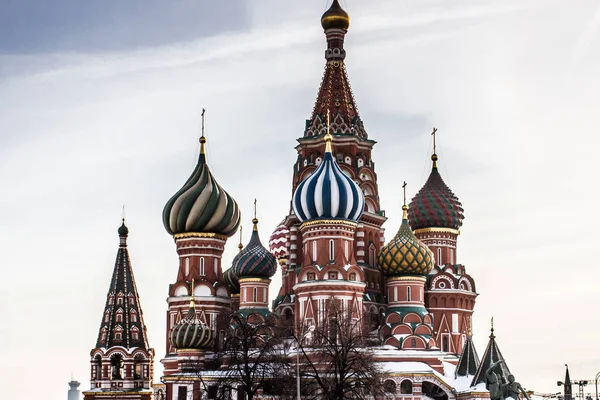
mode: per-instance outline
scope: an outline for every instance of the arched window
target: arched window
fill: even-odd
[[[442,250],[443,249],[439,248],[437,250],[438,265],[443,265],[442,258]]]
[[[200,260],[200,276],[205,276],[205,264],[204,257],[201,257]]]
[[[356,281],[356,273],[350,273],[349,276],[349,280],[352,281]]]
[[[255,288],[257,287],[253,288],[253,302],[257,302],[257,288]]]
[[[448,336],[443,336],[442,339],[442,351],[444,352],[448,352],[449,350],[449,341]]]
[[[332,239],[330,239],[329,244],[329,260],[332,261],[335,259],[334,248],[334,240]]]
[[[114,354],[111,358],[111,380],[118,380],[122,379],[123,375],[123,360],[121,355],[119,354]]]
[[[188,258],[186,258],[185,261],[185,273],[186,277],[189,276],[190,263],[190,259]]]
[[[384,391],[387,393],[396,393],[396,383],[392,380],[386,380],[384,383]]]
[[[449,263],[453,264],[455,263],[454,254],[454,249],[451,248],[450,251],[450,258]]]
[[[409,285],[407,288],[407,301],[411,301],[411,288]]]
[[[364,164],[364,161],[360,158],[358,158],[357,161],[357,165],[360,169]]]
[[[143,358],[144,357],[139,354],[134,358],[134,379],[143,379],[144,377],[143,364]]]
[[[403,394],[413,394],[413,386],[411,381],[407,379],[403,381],[402,380],[400,387],[400,393]]]
[[[92,370],[93,379],[98,380],[102,379],[101,378],[101,359],[100,355],[96,355],[95,359],[94,357],[93,372]]]
[[[345,257],[347,261],[349,258],[349,243],[346,239],[344,242],[345,248]]]
[[[217,276],[218,276],[218,260],[216,257],[214,260],[214,275]]]
[[[313,257],[313,262],[315,262],[316,264],[317,256],[317,241],[315,240],[314,239],[312,243]]]
[[[417,339],[413,338],[411,340],[411,348],[416,348],[416,340]]]
[[[369,247],[369,265],[374,266],[376,265],[376,249],[374,245],[372,243]]]
[[[137,314],[135,310],[136,309],[131,309],[130,312],[130,321],[133,322],[137,322]]]

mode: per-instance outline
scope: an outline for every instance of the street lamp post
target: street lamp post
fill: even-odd
[[[300,381],[299,355],[299,349],[301,345],[301,343],[308,335],[314,331],[314,325],[312,325],[308,328],[307,332],[298,340],[297,338],[296,356],[297,382],[297,400],[301,400]]]

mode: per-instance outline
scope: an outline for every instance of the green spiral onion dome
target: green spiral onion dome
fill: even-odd
[[[234,272],[234,268],[233,267],[226,270],[223,274],[223,278],[225,282],[229,287],[232,295],[240,294],[240,289],[239,280],[237,276],[236,276]],[[238,253],[234,259],[234,264],[241,253]]]
[[[203,349],[210,345],[212,341],[212,330],[203,322],[197,318],[195,308],[192,301],[187,316],[180,321],[171,329],[169,337],[171,344],[178,349]]]
[[[236,202],[216,181],[208,167],[204,150],[204,144],[206,139],[201,137],[201,150],[198,162],[192,174],[185,184],[166,204],[163,211],[163,222],[166,229],[171,235],[186,233],[210,233],[223,235],[229,237],[235,233],[240,223],[240,211]]]
[[[233,262],[233,270],[235,275],[239,278],[249,277],[270,278],[274,275],[277,269],[277,262],[275,257],[261,244],[257,227],[258,220],[255,218],[253,219],[254,227],[250,241],[236,257]]]
[[[434,267],[434,256],[431,250],[414,235],[409,225],[406,213],[406,206],[403,206],[403,216],[402,223],[396,236],[386,245],[381,250],[378,256],[378,264],[381,271],[388,277],[399,276],[425,276],[429,274]]]
[[[322,26],[325,31],[329,29],[341,29],[348,30],[350,26],[350,18],[348,14],[340,5],[338,0],[334,0],[331,7],[322,15],[321,22]]]
[[[411,227],[414,230],[426,228],[448,228],[458,230],[463,224],[464,217],[462,205],[457,197],[444,182],[438,171],[437,164],[437,154],[432,154],[433,167],[431,173],[425,184],[411,201],[408,215]]]

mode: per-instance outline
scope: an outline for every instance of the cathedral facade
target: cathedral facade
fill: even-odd
[[[128,229],[124,222],[118,230],[120,246],[95,348],[91,352],[91,389],[83,393],[86,400],[108,398],[184,400],[206,398],[209,394],[193,371],[196,366],[218,383],[218,372],[205,362],[224,340],[231,313],[274,318],[296,328],[321,327],[333,302],[366,330],[375,343],[372,352],[386,374],[385,380],[389,398],[420,400],[490,398],[485,385],[486,370],[495,362],[503,359],[492,331],[485,354],[480,361],[472,341],[471,322],[477,295],[475,282],[458,259],[458,240],[464,217],[462,204],[440,176],[434,147],[430,174],[425,184],[409,202],[404,199],[402,223],[387,241],[384,235],[385,211],[381,209],[372,149],[376,143],[368,134],[361,118],[347,74],[344,42],[350,26],[349,17],[336,0],[320,19],[326,38],[325,70],[314,107],[296,147],[297,157],[293,167],[291,207],[264,246],[259,236],[259,222],[255,214],[250,241],[241,247],[231,265],[222,265],[225,243],[237,233],[241,222],[240,208],[233,197],[221,187],[208,167],[203,128],[197,165],[183,187],[170,198],[163,211],[163,225],[175,241],[178,260],[175,280],[168,285],[165,340],[167,350],[161,361],[164,370],[160,385],[154,385],[154,351],[148,344],[140,303],[127,250]],[[269,287],[274,284],[280,285],[277,297],[269,300]],[[496,371],[506,379],[510,373],[504,362]],[[279,267],[283,276],[281,282],[271,282]]]

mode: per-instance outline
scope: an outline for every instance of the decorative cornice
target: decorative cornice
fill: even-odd
[[[417,281],[426,282],[427,278],[426,277],[418,276],[396,276],[388,278],[388,282],[397,281]]]
[[[321,225],[325,224],[328,225],[343,225],[355,228],[358,224],[359,223],[346,220],[344,220],[322,219],[324,220],[314,220],[305,222],[300,225],[300,229],[302,229],[310,226]]]
[[[453,234],[460,235],[460,230],[449,228],[441,228],[431,227],[429,228],[423,228],[414,230],[414,234],[427,233],[432,232],[445,233],[449,233]]]
[[[265,283],[269,284],[271,281],[271,279],[254,277],[250,277],[246,278],[240,278],[239,281],[240,284],[245,283],[257,282],[260,283]]]
[[[221,240],[225,241],[229,238],[226,236],[221,234],[213,233],[193,232],[189,232],[187,233],[181,233],[173,235],[174,239],[176,240],[180,239],[193,238],[209,238]]]

